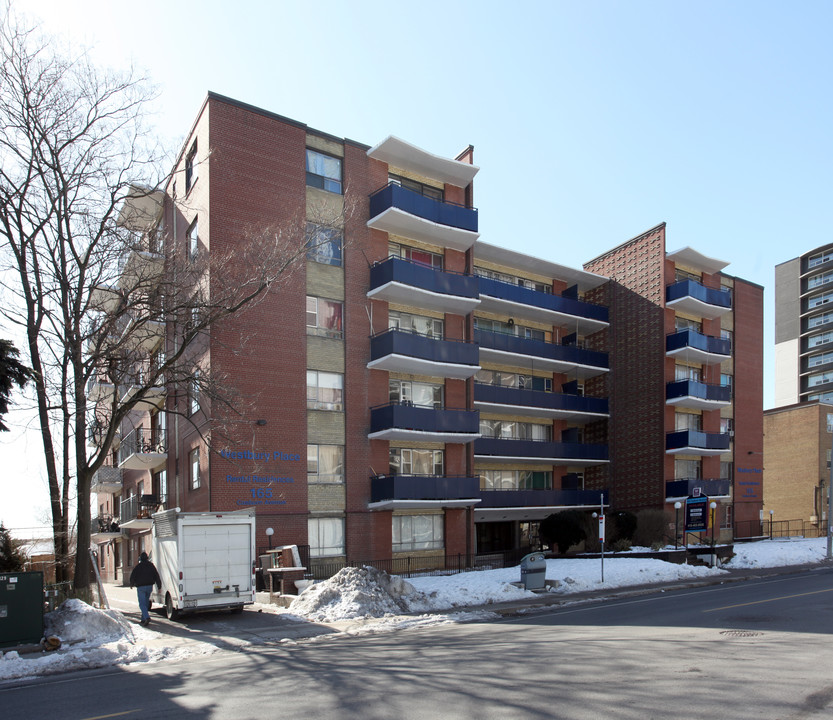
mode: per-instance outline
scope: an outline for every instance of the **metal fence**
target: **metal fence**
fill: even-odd
[[[753,539],[783,537],[795,537],[814,538],[826,536],[826,526],[821,523],[812,523],[808,521],[798,519],[786,520],[775,520],[766,519],[734,523],[734,537],[736,541],[747,539]]]

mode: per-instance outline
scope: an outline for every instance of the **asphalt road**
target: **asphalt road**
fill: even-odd
[[[756,580],[558,607],[501,620],[357,637],[332,634],[296,644],[250,646],[184,662],[129,666],[30,681],[18,687],[0,687],[0,712],[7,718],[59,717],[68,719],[152,717],[384,719],[479,718],[621,718],[625,719],[674,718],[745,720],[752,718],[804,719],[833,717],[833,568],[824,567],[811,571]]]

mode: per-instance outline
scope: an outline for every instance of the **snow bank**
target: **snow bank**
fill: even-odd
[[[126,620],[119,611],[96,609],[77,599],[69,599],[54,611],[44,615],[44,637],[58,636],[63,644],[90,643],[98,645],[112,641],[123,641],[131,643],[135,641],[134,625]]]

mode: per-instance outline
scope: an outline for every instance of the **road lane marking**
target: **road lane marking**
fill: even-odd
[[[753,605],[794,598],[828,592],[833,592],[833,588],[784,596],[738,604],[725,606],[705,610],[701,611],[705,613]]]
[[[118,717],[141,711],[141,709],[136,709],[134,710],[129,710],[105,715],[93,716],[87,718],[82,719],[84,720],[104,720],[105,718],[109,718]]]

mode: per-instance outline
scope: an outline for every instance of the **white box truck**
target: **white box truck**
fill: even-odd
[[[182,512],[177,508],[155,513],[152,517],[152,560],[158,569],[162,583],[161,591],[154,586],[153,602],[163,606],[166,616],[173,620],[181,613],[226,609],[238,612],[255,601],[255,513],[253,509],[225,512]]]

